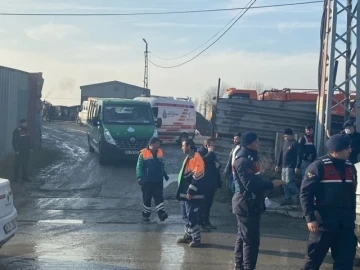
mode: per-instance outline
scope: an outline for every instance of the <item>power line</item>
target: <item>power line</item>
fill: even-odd
[[[0,16],[133,16],[156,15],[180,14],[200,13],[217,12],[240,10],[246,10],[246,7],[237,7],[235,8],[229,8],[211,9],[195,10],[175,11],[153,12],[146,12],[124,13],[20,13],[0,12]],[[252,7],[250,9],[256,9],[276,7],[294,6],[299,5],[303,5],[319,3],[323,3],[323,0],[318,0],[314,1],[310,1],[290,3],[267,5]]]
[[[157,67],[167,69],[179,67],[188,63],[192,61],[198,57],[210,48],[219,40],[236,24],[245,14],[252,6],[254,3],[255,5],[256,0],[250,0],[246,6],[248,6],[248,8],[242,12],[242,14],[225,30],[220,36],[204,49],[201,51],[196,55],[190,59],[182,63],[172,66],[161,66],[156,64],[151,61],[148,61],[152,64]]]
[[[158,56],[152,52],[150,53],[157,58],[165,60],[174,60],[182,58],[189,55],[193,53],[204,46],[205,45],[209,42],[224,30],[229,25],[241,14],[242,10],[240,12],[235,15],[237,16],[235,16],[222,28],[214,35],[204,43],[199,46],[193,50],[188,53],[185,54],[178,57],[168,58],[166,58]],[[246,6],[243,8],[247,8],[247,4]]]

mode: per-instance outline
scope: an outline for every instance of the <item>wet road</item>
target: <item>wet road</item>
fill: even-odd
[[[62,153],[60,161],[41,172],[32,183],[15,188],[21,190],[16,194],[15,201],[19,214],[19,229],[17,235],[0,250],[0,269],[12,270],[19,269],[120,269],[209,270],[233,269],[233,246],[236,230],[235,221],[227,205],[216,203],[212,211],[213,221],[220,229],[203,235],[203,247],[199,249],[191,249],[184,245],[179,245],[175,243],[177,237],[182,235],[183,230],[178,202],[173,200],[175,182],[167,186],[165,192],[167,199],[165,203],[170,217],[165,223],[160,223],[154,214],[149,225],[141,221],[141,193],[135,177],[135,163],[130,163],[99,167],[96,155],[87,152],[86,132],[74,124],[58,123],[44,126],[44,146],[59,148]],[[261,250],[257,269],[278,270],[301,269],[306,237],[306,229],[303,221],[274,215],[264,215],[262,226]],[[167,166],[169,174],[176,174],[179,169],[183,156],[178,146],[164,145],[164,151],[167,158]],[[329,259],[321,269],[332,269]]]

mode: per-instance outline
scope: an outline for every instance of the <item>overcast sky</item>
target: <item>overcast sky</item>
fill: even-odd
[[[0,65],[6,66],[31,72],[42,72],[45,79],[43,96],[54,104],[78,104],[80,99],[80,85],[115,80],[142,86],[144,69],[144,44],[141,38],[146,38],[149,44],[149,50],[162,57],[176,57],[187,53],[206,41],[232,19],[239,11],[196,14],[155,16],[93,17],[0,17]],[[216,84],[219,77],[229,85],[240,88],[247,83],[257,81],[261,82],[267,87],[316,88],[319,47],[319,33],[322,7],[322,3],[309,5],[250,10],[222,39],[208,51],[194,61],[179,68],[171,69],[160,69],[150,65],[150,76],[149,87],[153,94],[200,97],[206,89]],[[241,7],[246,5],[247,0],[152,0],[109,0],[105,1],[93,0],[38,0],[34,1],[22,0],[2,0],[1,11],[6,12],[67,12],[72,13],[105,12],[136,12]],[[177,60],[163,60],[151,55],[151,60],[160,65],[174,65],[189,59],[193,55]],[[300,0],[258,0],[254,6],[296,2]]]

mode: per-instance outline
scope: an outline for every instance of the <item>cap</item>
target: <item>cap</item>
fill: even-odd
[[[286,128],[283,133],[285,135],[293,135],[293,130],[290,128]]]
[[[349,120],[345,122],[343,126],[344,130],[346,127],[354,126],[354,122],[350,120]]]
[[[258,137],[254,132],[246,131],[248,132],[246,132],[241,135],[240,142],[241,145],[244,146],[250,145],[252,143],[259,138]]]
[[[305,128],[305,129],[310,130],[310,129],[314,129],[315,128],[311,125],[307,125]]]
[[[349,148],[350,144],[350,140],[349,136],[342,134],[337,134],[332,136],[331,136],[327,142],[326,143],[327,148],[332,152],[339,152],[348,148]]]

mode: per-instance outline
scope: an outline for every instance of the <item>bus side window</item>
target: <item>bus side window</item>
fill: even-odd
[[[154,118],[158,118],[158,107],[153,107],[152,109],[154,117]]]

